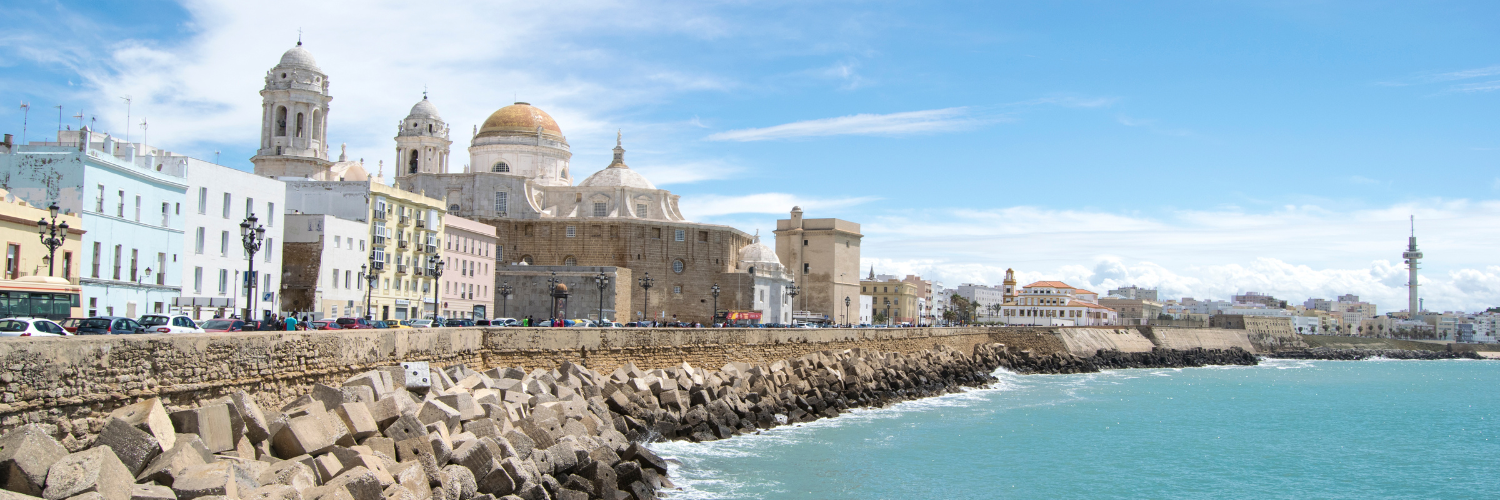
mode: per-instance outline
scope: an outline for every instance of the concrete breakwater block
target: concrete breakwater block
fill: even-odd
[[[40,496],[46,483],[49,469],[52,465],[67,455],[67,451],[40,426],[33,424],[29,424],[15,429],[0,438],[0,486],[9,491],[32,496]]]

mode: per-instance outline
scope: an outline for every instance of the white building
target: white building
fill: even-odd
[[[1010,325],[1066,326],[1098,326],[1120,324],[1116,310],[1097,304],[1097,294],[1056,281],[1039,281],[1023,287],[1019,295],[1002,306],[1000,322]]]
[[[85,314],[136,317],[148,313],[164,312],[181,291],[180,253],[183,248],[183,204],[186,185],[181,157],[141,143],[129,143],[86,129],[82,131],[58,131],[58,142],[35,142],[14,147],[0,157],[0,172],[10,193],[36,207],[46,207],[55,202],[64,213],[79,214],[86,233],[82,237],[83,266],[80,280],[82,287],[81,304]]]
[[[965,283],[955,289],[954,293],[969,301],[971,305],[977,305],[978,313],[980,321],[994,321],[998,319],[991,307],[1005,303],[1006,295],[1003,287],[995,287]]]
[[[367,238],[370,226],[366,222],[350,220],[323,214],[286,214],[283,235],[285,251],[299,254],[285,270],[288,278],[286,294],[309,293],[312,298],[310,307],[296,307],[288,313],[313,319],[365,316],[366,282],[361,266],[368,266]]]
[[[792,323],[792,308],[787,289],[792,283],[792,277],[788,275],[775,250],[761,243],[757,234],[752,242],[740,250],[736,271],[750,274],[752,278],[752,309],[761,313],[760,323],[773,323],[788,324]]]
[[[874,297],[870,295],[861,294],[859,300],[860,302],[858,315],[859,319],[858,324],[867,325],[873,324],[873,319]]]
[[[247,299],[244,275],[248,272],[247,256],[242,243],[240,224],[253,214],[257,219],[256,225],[266,228],[261,248],[255,257],[255,288],[251,302],[252,320],[271,314],[281,314],[278,294],[281,284],[283,228],[282,212],[286,210],[286,187],[284,182],[215,164],[184,157],[173,157],[184,162],[188,187],[187,206],[185,212],[186,232],[180,265],[186,281],[182,295],[175,303],[178,312],[200,319],[241,314]]]

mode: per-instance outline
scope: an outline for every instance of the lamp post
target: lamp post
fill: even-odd
[[[792,323],[795,324],[795,312],[796,306],[795,308],[796,301],[795,297],[800,293],[800,288],[794,283],[787,286],[786,292],[791,298],[791,303],[793,311],[792,318]]]
[[[48,208],[51,219],[50,224],[46,218],[41,219],[37,222],[41,242],[48,250],[49,277],[53,276],[53,272],[55,260],[55,251],[64,244],[69,227],[66,221],[59,224],[57,220],[60,208],[54,201]]]
[[[365,316],[367,320],[373,320],[373,314],[371,311],[371,297],[373,289],[377,286],[379,278],[375,273],[377,265],[373,251],[370,255],[368,264],[362,265],[361,271],[366,282]]]
[[[508,284],[508,282],[504,282],[499,289],[500,294],[502,298],[502,317],[508,318],[508,298],[513,292],[513,287]]]
[[[603,323],[605,319],[603,313],[603,309],[604,293],[609,284],[609,277],[601,271],[593,277],[599,292],[599,301],[598,322]]]
[[[850,325],[849,318],[849,311],[851,303],[851,298],[847,295],[844,302],[846,307],[844,317],[844,322],[846,325]]]
[[[550,278],[547,281],[549,285],[549,291],[548,295],[551,306],[550,310],[549,319],[550,322],[555,322],[557,314],[557,302],[553,297],[557,290],[557,286],[560,282],[555,271],[553,271]]]
[[[639,279],[639,284],[644,291],[643,294],[643,318],[649,318],[650,314],[649,307],[649,289],[654,285],[654,280],[649,275],[648,271],[643,277]]]
[[[445,262],[438,254],[433,254],[428,259],[429,273],[433,278],[434,307],[433,318],[434,324],[437,321],[439,308],[441,304],[437,285],[445,267]]]
[[[711,323],[717,325],[718,323],[718,317],[717,300],[720,294],[721,289],[717,283],[714,283],[711,288],[711,294],[713,298],[713,306]]]
[[[264,238],[265,228],[258,225],[258,220],[252,212],[240,224],[242,241],[242,245],[247,255],[248,267],[245,284],[246,302],[242,319],[247,321],[251,319],[252,308],[256,303],[254,292],[257,282],[254,269],[254,258],[262,246]]]

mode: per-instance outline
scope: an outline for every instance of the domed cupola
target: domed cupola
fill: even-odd
[[[298,40],[297,45],[286,51],[275,65],[265,74],[265,85],[261,92],[263,107],[261,143],[253,162],[258,175],[308,177],[326,181],[329,174],[328,148],[326,127],[330,100],[329,79],[317,64],[315,58]]]
[[[569,169],[571,154],[570,147],[558,123],[545,111],[526,102],[517,102],[494,111],[480,126],[475,128],[469,149],[472,172],[485,172],[524,177],[541,186],[571,186],[573,182]]]
[[[588,177],[578,186],[585,187],[624,187],[651,190],[656,190],[655,186],[639,173],[629,168],[623,160],[624,150],[621,144],[621,137],[617,132],[617,145],[614,149],[614,159],[608,167]]]
[[[774,250],[760,242],[758,230],[752,242],[739,250],[739,260],[737,264],[737,270],[744,272],[749,272],[754,269],[764,272],[777,273],[781,271],[783,266]]]
[[[446,173],[451,143],[449,139],[449,127],[442,119],[437,109],[424,92],[422,99],[412,107],[409,113],[398,125],[398,132],[396,137],[397,153],[398,177],[422,173]]]

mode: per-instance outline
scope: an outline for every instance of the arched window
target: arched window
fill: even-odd
[[[534,263],[532,256],[528,255],[524,255],[520,260],[520,262],[524,263],[527,265],[533,265]]]
[[[510,172],[510,168],[506,162],[502,161],[496,163],[492,168],[492,172],[502,172],[506,173]]]
[[[419,157],[419,152],[415,149],[411,151],[409,162],[409,173],[418,173]]]
[[[672,268],[675,273],[682,273],[684,270],[684,264],[682,260],[674,260],[672,264]]]
[[[428,124],[427,128],[429,133],[433,133],[434,131],[434,127],[432,124]]]
[[[278,105],[275,118],[275,135],[281,137],[286,135],[287,127],[287,115],[288,113],[286,108]]]
[[[299,112],[296,116],[295,133],[295,137],[300,138],[304,136],[304,114]]]
[[[322,127],[322,119],[321,110],[314,109],[313,113],[311,133],[311,137],[315,140],[319,140],[321,136],[320,132]]]
[[[577,262],[576,258],[572,256],[568,256],[564,259],[563,264],[565,266],[576,266]]]
[[[450,204],[449,207],[449,212],[455,212],[459,211],[461,205],[457,204]]]

